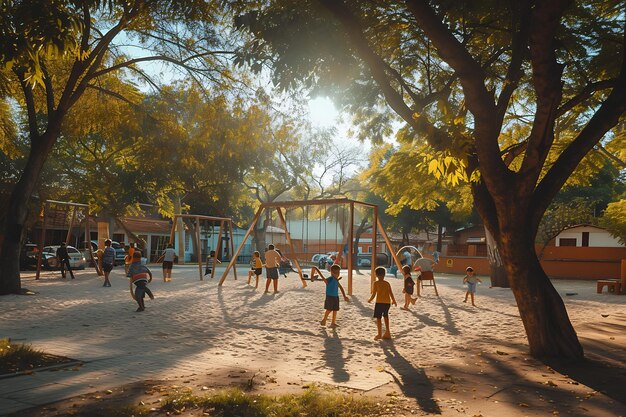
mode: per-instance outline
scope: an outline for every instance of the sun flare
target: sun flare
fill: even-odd
[[[337,124],[338,112],[333,102],[327,97],[317,97],[309,101],[309,113],[311,121],[313,124],[319,127],[328,127]]]

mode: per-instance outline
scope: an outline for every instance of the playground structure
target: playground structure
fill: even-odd
[[[380,233],[392,256],[395,264],[402,268],[389,239],[378,217],[378,207],[373,204],[345,198],[330,199],[289,201],[263,203],[257,211],[241,243],[235,252],[220,280],[219,285],[223,284],[231,268],[235,267],[237,258],[240,254],[247,240],[251,236],[264,212],[267,219],[271,218],[272,210],[276,211],[286,242],[287,253],[283,254],[292,257],[303,287],[307,286],[301,265],[308,265],[311,253],[311,248],[307,247],[309,227],[310,208],[315,208],[319,213],[320,221],[318,230],[317,253],[321,250],[322,232],[322,220],[325,225],[330,216],[328,206],[332,207],[331,214],[336,219],[335,223],[341,230],[341,237],[339,242],[339,231],[335,226],[335,242],[331,247],[335,263],[341,264],[343,253],[347,258],[348,283],[347,290],[348,294],[352,295],[353,277],[353,267],[355,263],[355,210],[370,211],[372,220],[368,227],[364,229],[365,221],[361,221],[360,231],[371,229],[371,253],[369,266],[371,270],[371,279],[370,284],[372,288],[375,278],[374,271],[377,265],[376,251],[378,234]],[[300,218],[301,222],[300,247],[298,248],[289,229],[286,214],[289,210],[293,211],[302,210]],[[324,225],[324,249],[327,249],[327,231]],[[362,213],[362,219],[367,219],[366,213]]]
[[[417,271],[420,269],[415,267],[415,262],[422,258],[424,258],[421,252],[414,246],[408,245],[402,247],[396,252],[396,256],[400,259],[402,259],[401,263],[405,265],[409,265],[412,271]],[[439,296],[438,291],[435,280],[434,274],[426,276],[420,272],[420,276],[418,280],[418,286],[419,284],[422,290],[425,287],[433,287],[435,292],[435,296]],[[403,254],[408,252],[410,259],[405,261]]]
[[[230,253],[232,254],[234,250],[232,219],[230,218],[200,215],[190,214],[175,214],[173,220],[169,243],[174,245],[175,241],[175,235],[178,230],[182,237],[179,241],[179,262],[184,262],[184,224],[193,226],[195,230],[195,247],[193,251],[198,263],[199,278],[202,282],[204,276],[203,271],[201,235],[202,231],[202,222],[212,222],[212,228],[204,228],[212,234],[216,223],[219,222],[219,231],[217,239],[217,245],[213,259],[213,265],[217,265],[219,256],[223,250],[222,241],[226,241],[226,246],[230,241]],[[213,279],[215,272],[215,268],[212,268],[211,275]],[[234,270],[235,279],[237,279],[236,267],[235,265]],[[196,223],[184,223],[186,219]],[[231,237],[230,239],[225,232],[229,232]]]
[[[42,230],[39,243],[39,249],[37,257],[37,266],[35,280],[40,279],[40,275],[42,263],[42,252],[46,242],[45,242],[47,227],[51,219],[59,223],[60,218],[64,223],[70,213],[69,222],[67,229],[67,233],[64,241],[70,243],[74,225],[77,220],[79,225],[84,220],[84,242],[90,242],[90,213],[88,205],[79,203],[50,200],[46,200],[43,205],[41,217],[43,218]],[[95,268],[98,275],[103,275],[98,263],[94,260],[93,252],[88,244],[90,259]]]

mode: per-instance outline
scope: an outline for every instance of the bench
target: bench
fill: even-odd
[[[621,290],[621,284],[620,280],[598,280],[597,283],[597,292],[598,294],[602,293],[603,289],[606,285],[607,291],[610,293],[620,294]]]

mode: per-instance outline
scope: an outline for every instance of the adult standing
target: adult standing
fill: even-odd
[[[267,251],[265,253],[266,279],[266,284],[265,293],[269,293],[269,283],[273,281],[274,294],[278,292],[278,279],[279,277],[278,268],[281,258],[280,254],[276,251],[274,245],[270,244]]]
[[[169,243],[163,253],[163,263],[162,265],[164,282],[172,281],[171,280],[173,265],[175,259],[176,253],[175,249],[173,248],[173,244]]]
[[[111,284],[109,280],[109,276],[114,266],[115,258],[115,250],[111,247],[112,243],[111,239],[106,239],[104,243],[105,247],[102,256],[102,268],[104,275],[105,280],[103,286],[104,287],[111,287]]]
[[[72,280],[75,278],[71,269],[69,260],[70,260],[69,254],[67,250],[66,242],[62,242],[60,246],[56,252],[56,256],[60,264],[61,274],[62,274],[62,278],[66,278],[66,274],[65,267],[69,272]]]
[[[407,265],[410,267],[412,264],[412,257],[409,249],[407,248],[406,247],[402,253],[403,257],[403,258],[401,261],[401,265]]]

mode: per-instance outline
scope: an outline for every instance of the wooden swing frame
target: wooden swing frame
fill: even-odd
[[[202,282],[204,276],[203,272],[202,259],[200,245],[201,240],[200,235],[200,221],[203,220],[211,221],[220,223],[220,227],[217,242],[217,246],[213,260],[213,267],[211,273],[211,278],[215,277],[214,276],[217,263],[217,255],[222,251],[222,235],[227,223],[230,234],[230,248],[231,256],[234,252],[234,239],[232,222],[231,218],[189,214],[175,214],[172,220],[173,220],[169,243],[174,245],[175,239],[175,235],[177,224],[177,220],[188,218],[196,220],[196,242],[198,250],[198,262],[199,278]],[[235,280],[237,279],[236,264],[234,270]],[[231,261],[237,257],[236,256],[232,257]],[[178,243],[184,245],[184,242]]]
[[[42,209],[43,222],[41,236],[39,242],[39,250],[37,258],[37,267],[35,279],[39,280],[40,278],[42,255],[43,248],[45,247],[45,238],[47,230],[47,222],[48,218],[47,213],[51,205],[68,207],[67,210],[74,209],[72,215],[66,237],[65,242],[69,242],[72,235],[71,231],[76,218],[76,213],[79,208],[85,208],[85,233],[86,241],[88,244],[90,260],[94,264],[97,275],[103,275],[103,274],[99,267],[98,262],[94,259],[92,249],[91,251],[90,217],[89,205],[85,204],[52,200],[45,200]]]
[[[292,242],[283,211],[285,209],[296,207],[302,208],[315,206],[332,205],[349,205],[348,255],[347,263],[348,267],[348,284],[347,293],[352,296],[353,278],[353,271],[352,267],[353,263],[354,228],[354,212],[355,206],[373,209],[372,236],[371,275],[371,290],[372,292],[375,279],[377,235],[380,232],[397,266],[402,268],[388,236],[381,224],[378,214],[378,205],[345,198],[330,199],[289,201],[262,203],[254,216],[250,226],[220,280],[219,285],[223,284],[231,268],[235,268],[236,260],[243,248],[245,243],[252,233],[261,216],[265,210],[276,210],[280,221],[285,231],[285,236],[289,247],[292,253],[296,253]],[[307,286],[302,269],[298,260],[294,258],[297,271],[302,283],[303,289]]]

